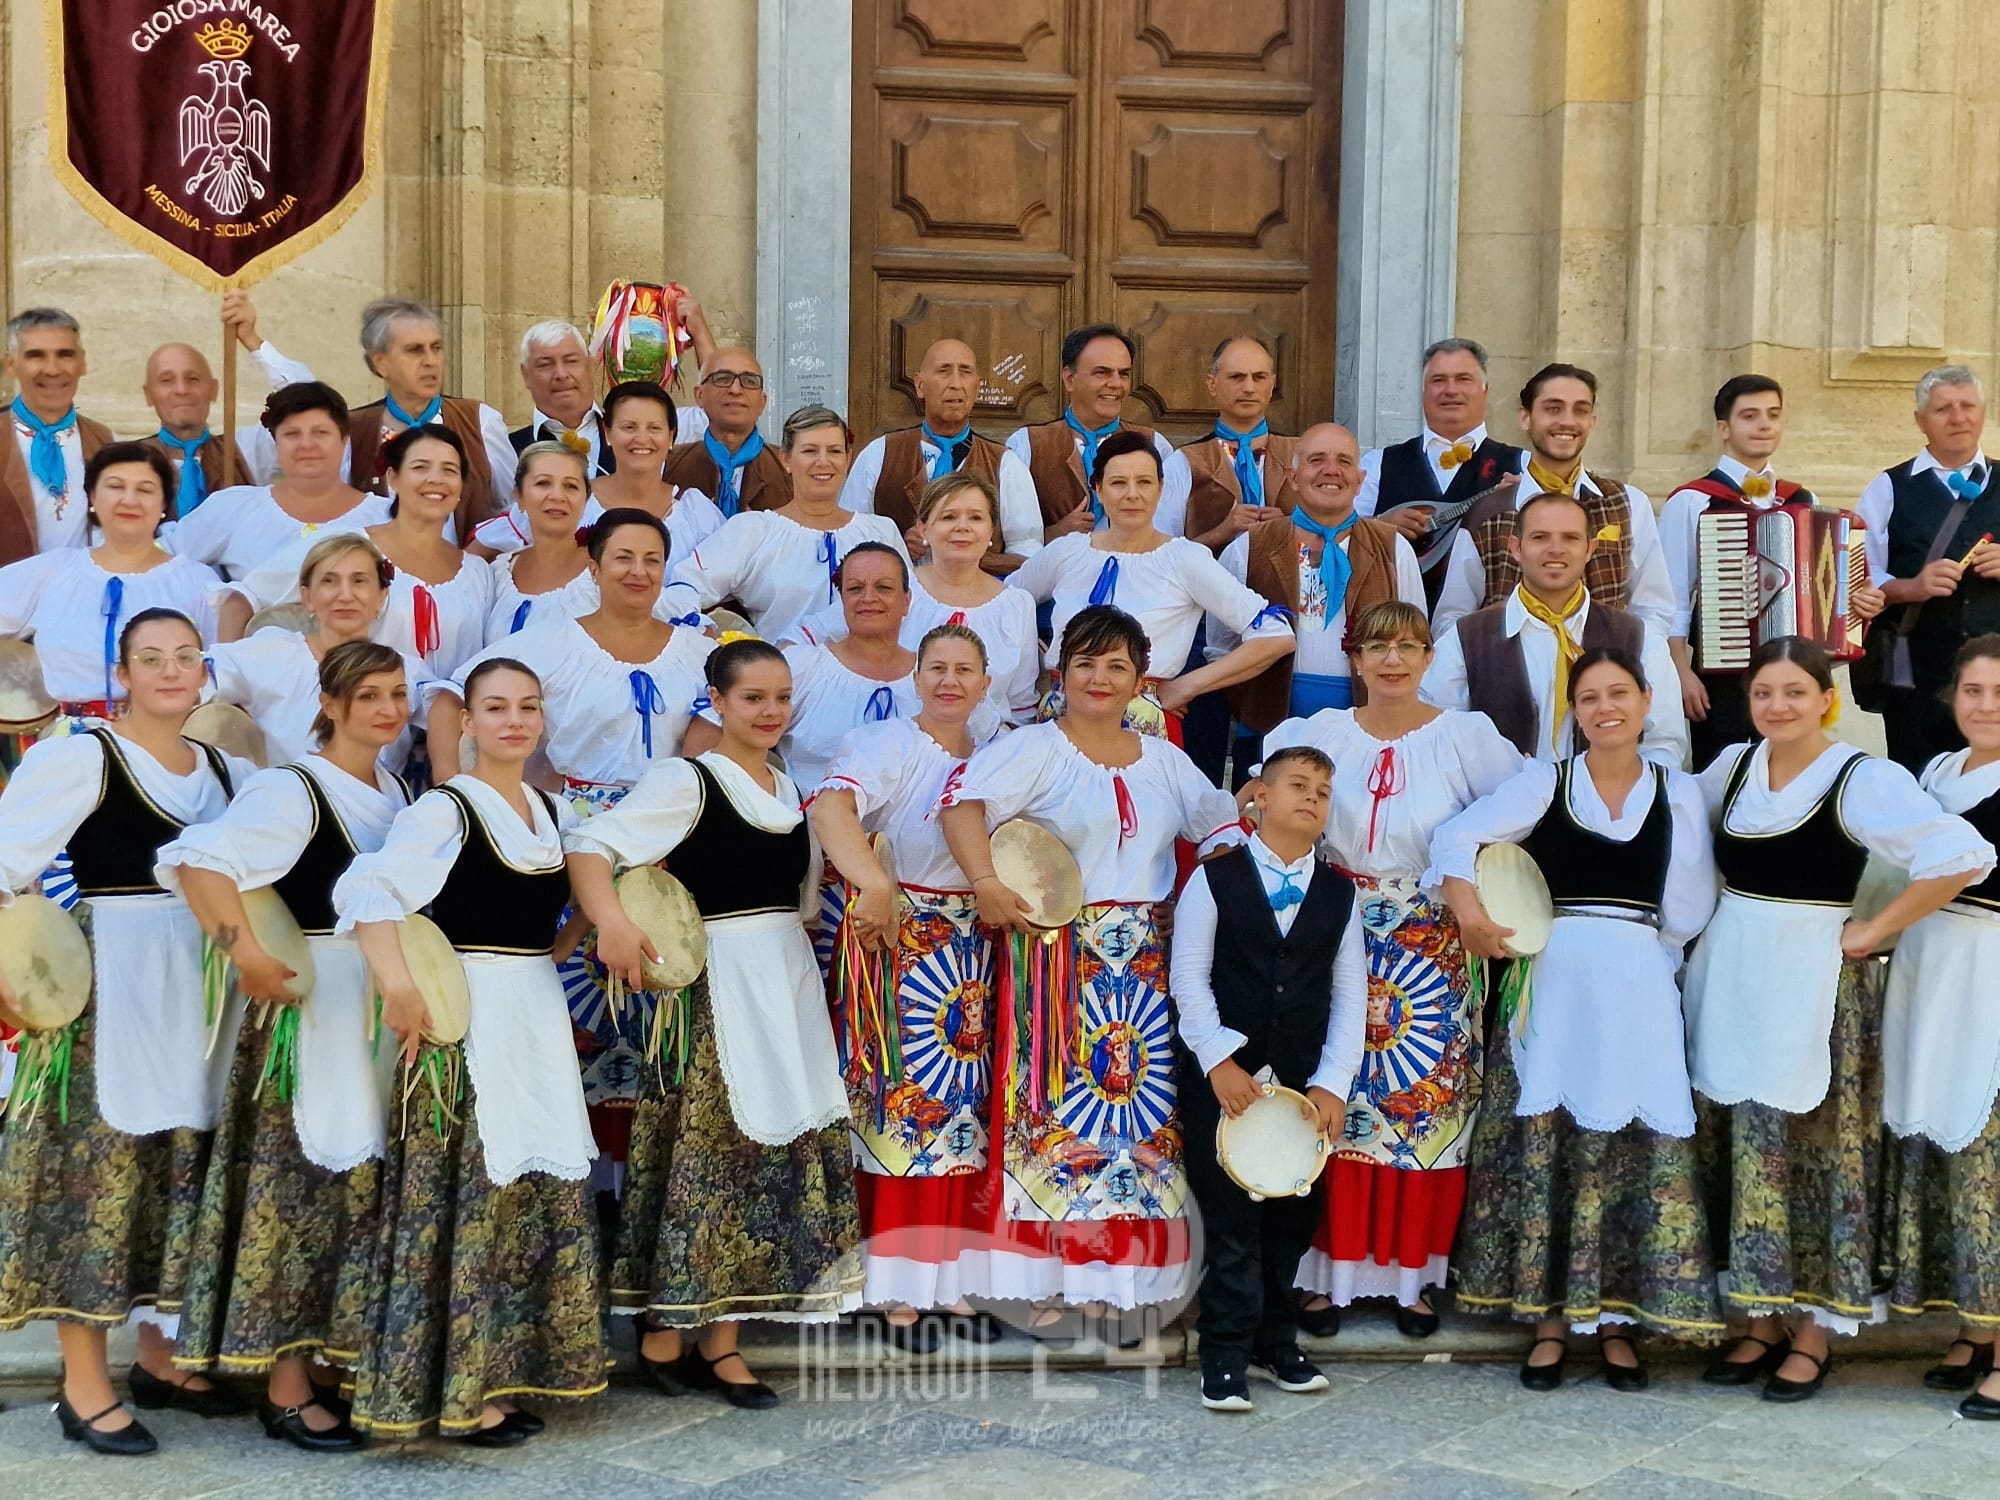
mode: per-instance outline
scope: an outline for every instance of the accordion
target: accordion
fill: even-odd
[[[1748,665],[1753,650],[1764,641],[1793,634],[1809,639],[1840,661],[1861,657],[1866,624],[1851,609],[1852,592],[1869,581],[1862,528],[1847,512],[1800,501],[1758,510],[1739,505],[1710,506],[1697,519],[1696,649],[1693,662],[1698,671],[1736,670]]]

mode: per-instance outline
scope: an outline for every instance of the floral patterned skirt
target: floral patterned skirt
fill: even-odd
[[[0,1135],[0,1332],[40,1319],[107,1326],[122,1323],[136,1305],[175,1310],[187,1272],[211,1136],[185,1128],[143,1136],[127,1135],[104,1123],[98,1113],[94,1060],[96,1015],[93,1007],[74,1024],[66,1108],[49,1096],[28,1120],[9,1119]]]
[[[247,1024],[241,1030],[210,1158],[194,1233],[175,1364],[191,1370],[266,1371],[278,1359],[317,1353],[344,1365],[358,1357],[378,1222],[379,1162],[368,1161],[347,1172],[329,1171],[302,1154],[292,1108],[269,1082],[259,1091],[271,1030]]]
[[[1484,1096],[1470,1146],[1465,1214],[1454,1254],[1458,1305],[1526,1321],[1561,1317],[1574,1324],[1631,1320],[1676,1337],[1720,1336],[1722,1331],[1707,1217],[1697,1184],[1694,1140],[1662,1135],[1636,1123],[1612,1133],[1585,1130],[1561,1109],[1523,1118],[1515,1114],[1520,1088],[1505,1030],[1489,1044],[1483,1081]]]
[[[1885,1148],[1881,1035],[1886,968],[1878,959],[1843,963],[1830,1033],[1830,1083],[1823,1102],[1806,1114],[1793,1114],[1751,1100],[1724,1107],[1697,1095],[1697,1153],[1719,1264],[1726,1269],[1724,1304],[1737,1315],[1770,1315],[1803,1306],[1841,1333],[1875,1317],[1890,1237],[1884,1224]]]
[[[2000,1188],[2000,1109],[1994,1110],[1980,1136],[1957,1152],[1947,1152],[1921,1134],[1891,1142],[1892,1256],[1897,1272],[1890,1303],[1895,1312],[1913,1315],[1948,1310],[1969,1324],[2000,1325]]]
[[[381,1211],[354,1390],[354,1425],[382,1436],[461,1435],[479,1426],[485,1401],[512,1396],[583,1398],[604,1391],[609,1360],[601,1306],[597,1217],[587,1184],[530,1172],[501,1189],[486,1176],[475,1118],[476,1101],[470,1078],[442,1137],[433,1130],[428,1111],[411,1108],[406,1125],[397,1114],[381,1169]],[[405,1083],[399,1067],[397,1097]]]
[[[863,1279],[849,1129],[844,1123],[809,1132],[783,1146],[763,1146],[737,1129],[717,1053],[713,1016],[704,979],[694,987],[690,1055],[679,1087],[670,1087],[656,1068],[647,1068],[636,1109],[611,1286],[615,1305],[646,1310],[658,1325],[685,1328],[740,1318],[829,1319],[859,1304]]]

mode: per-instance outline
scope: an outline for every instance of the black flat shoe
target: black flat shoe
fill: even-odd
[[[983,1345],[997,1343],[1005,1334],[1005,1325],[987,1311],[977,1309],[968,1314],[948,1313],[943,1316],[943,1324],[951,1336],[968,1343]]]
[[[114,1431],[100,1431],[93,1424],[120,1409],[123,1403],[115,1403],[89,1418],[81,1418],[66,1399],[60,1399],[54,1409],[65,1440],[83,1442],[93,1452],[109,1456],[142,1456],[156,1452],[157,1441],[145,1426],[135,1419],[124,1428]]]
[[[1926,1371],[1922,1378],[1923,1385],[1929,1389],[1941,1391],[1969,1391],[1978,1385],[1994,1368],[1995,1347],[1993,1342],[1977,1343],[1961,1338],[1953,1341],[1951,1349],[1963,1345],[1974,1351],[1967,1363],[1956,1365],[1942,1363]]]
[[[129,1372],[128,1384],[134,1406],[149,1410],[175,1409],[189,1412],[205,1419],[239,1416],[251,1410],[250,1402],[229,1387],[213,1382],[205,1388],[195,1388],[181,1381],[168,1381],[156,1376],[135,1364]]]
[[[681,1361],[682,1377],[691,1389],[702,1389],[720,1393],[729,1404],[743,1410],[768,1410],[780,1404],[780,1398],[776,1392],[759,1380],[743,1383],[730,1382],[716,1374],[716,1367],[731,1358],[741,1359],[739,1351],[731,1351],[712,1360],[693,1347]]]
[[[534,1434],[515,1420],[520,1413],[508,1412],[500,1422],[491,1426],[479,1428],[465,1435],[461,1440],[470,1446],[486,1448],[504,1448],[516,1446],[529,1440]]]
[[[1722,1386],[1747,1386],[1759,1378],[1773,1374],[1791,1351],[1790,1339],[1785,1337],[1774,1343],[1746,1333],[1735,1347],[1739,1348],[1745,1343],[1755,1343],[1765,1351],[1757,1360],[1732,1362],[1725,1355],[1710,1363],[1705,1369],[1701,1378],[1705,1383]]]
[[[1815,1365],[1815,1373],[1809,1381],[1800,1382],[1782,1378],[1774,1373],[1767,1379],[1762,1395],[1764,1400],[1784,1404],[1803,1402],[1816,1394],[1823,1384],[1830,1368],[1831,1356],[1820,1358],[1795,1348],[1790,1352],[1807,1359]]]
[[[1614,1364],[1607,1359],[1603,1362],[1606,1384],[1614,1391],[1632,1393],[1644,1391],[1650,1386],[1649,1372],[1640,1363],[1629,1367]],[[1635,1341],[1625,1334],[1599,1332],[1600,1353],[1605,1344],[1620,1343],[1632,1350],[1636,1362],[1638,1356]]]
[[[1556,1344],[1563,1352],[1556,1361],[1543,1365],[1532,1365],[1524,1361],[1519,1371],[1519,1379],[1522,1386],[1535,1392],[1551,1392],[1559,1389],[1563,1382],[1563,1371],[1568,1352],[1567,1339],[1555,1337],[1537,1338],[1528,1353],[1530,1358],[1535,1350],[1545,1344]]]
[[[319,1406],[319,1401],[306,1402],[304,1407],[278,1407],[267,1401],[261,1403],[258,1414],[267,1436],[275,1440],[282,1440],[303,1451],[324,1453],[357,1451],[365,1445],[366,1439],[343,1418],[332,1429],[316,1430],[307,1423],[303,1414],[305,1407]]]
[[[646,1359],[646,1335],[650,1332],[659,1332],[641,1323],[639,1327],[639,1376],[649,1385],[663,1396],[685,1396],[688,1392],[687,1375],[680,1367],[687,1362],[688,1352],[685,1347],[671,1359]],[[687,1341],[684,1335],[681,1341],[684,1346]]]
[[[1341,1325],[1341,1308],[1330,1303],[1327,1307],[1316,1309],[1299,1308],[1295,1316],[1295,1323],[1301,1333],[1315,1338],[1332,1338],[1338,1335]]]
[[[1975,1391],[1963,1399],[1957,1406],[1958,1413],[1967,1419],[1985,1421],[2000,1421],[2000,1399],[1985,1396]]]
[[[520,1430],[529,1436],[538,1435],[545,1430],[546,1424],[543,1418],[536,1413],[517,1407],[509,1415],[509,1420]]]
[[[1399,1306],[1395,1316],[1396,1327],[1405,1338],[1426,1339],[1438,1332],[1442,1321],[1435,1311],[1427,1312],[1414,1308]]]
[[[317,1382],[309,1381],[315,1403],[342,1421],[347,1422],[352,1416],[352,1401],[342,1394],[338,1385],[324,1385]]]

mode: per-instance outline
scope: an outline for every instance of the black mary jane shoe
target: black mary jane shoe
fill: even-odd
[[[366,1439],[342,1417],[332,1429],[316,1430],[304,1418],[304,1409],[322,1405],[315,1399],[301,1406],[279,1407],[267,1400],[260,1404],[258,1415],[268,1438],[284,1441],[303,1451],[319,1453],[340,1453],[357,1451],[365,1446]]]
[[[716,1367],[731,1358],[741,1358],[740,1353],[733,1350],[712,1360],[696,1347],[690,1349],[681,1362],[683,1378],[691,1389],[702,1389],[719,1393],[731,1405],[743,1410],[766,1410],[779,1406],[781,1397],[759,1379],[744,1384],[728,1381],[716,1374]]]
[[[1986,1396],[1975,1390],[1964,1398],[1957,1406],[1958,1413],[1966,1419],[1984,1421],[2000,1421],[2000,1398]]]
[[[1332,1338],[1338,1335],[1341,1325],[1341,1309],[1330,1302],[1325,1308],[1309,1309],[1302,1306],[1296,1310],[1295,1323],[1301,1334],[1316,1338]]]
[[[1923,1385],[1930,1390],[1958,1392],[1974,1390],[1994,1368],[1995,1348],[1993,1341],[1978,1343],[1963,1338],[1952,1341],[1951,1349],[1963,1345],[1972,1350],[1971,1358],[1964,1364],[1939,1364],[1926,1371],[1922,1378]]]
[[[251,1403],[229,1387],[213,1381],[205,1388],[195,1388],[182,1381],[164,1380],[136,1364],[129,1370],[128,1385],[134,1405],[147,1410],[175,1409],[189,1412],[205,1419],[239,1416],[251,1410]]]
[[[668,1330],[658,1329],[642,1318],[639,1324],[637,1362],[642,1379],[660,1394],[672,1398],[684,1396],[690,1388],[682,1367],[686,1359],[689,1342],[684,1332],[682,1338],[683,1348],[680,1354],[669,1360],[654,1360],[644,1354],[644,1339],[648,1333]]]
[[[352,1415],[352,1401],[343,1395],[340,1387],[309,1380],[314,1403],[343,1422],[348,1421]]]
[[[508,1419],[520,1430],[528,1436],[540,1435],[546,1428],[546,1421],[537,1414],[522,1408],[514,1407],[508,1414]]]
[[[1568,1350],[1567,1339],[1559,1337],[1537,1338],[1528,1352],[1529,1359],[1536,1349],[1545,1344],[1556,1344],[1563,1352],[1556,1361],[1543,1365],[1533,1365],[1524,1360],[1519,1371],[1519,1379],[1522,1386],[1529,1390],[1539,1392],[1553,1392],[1561,1387]]]
[[[996,1343],[1004,1336],[1005,1328],[1001,1321],[985,1310],[976,1309],[969,1313],[947,1313],[941,1316],[944,1326],[951,1336],[967,1343],[982,1345]]]
[[[1603,1360],[1606,1384],[1614,1391],[1632,1393],[1645,1391],[1650,1385],[1649,1373],[1642,1364],[1637,1364],[1638,1352],[1636,1344],[1630,1336],[1616,1332],[1599,1332],[1600,1355],[1604,1346],[1613,1343],[1622,1344],[1632,1351],[1635,1364],[1629,1367],[1612,1363],[1608,1358]]]
[[[522,1414],[518,1412],[504,1413],[501,1421],[491,1426],[484,1426],[464,1435],[461,1440],[470,1446],[485,1448],[504,1448],[516,1446],[529,1440],[541,1429],[537,1427],[531,1428],[518,1420]]]
[[[124,1403],[115,1403],[89,1418],[82,1418],[65,1398],[59,1400],[54,1409],[65,1440],[83,1442],[92,1452],[109,1456],[142,1456],[156,1452],[157,1441],[146,1427],[135,1419],[124,1428],[113,1431],[99,1430],[94,1424],[118,1410]]]
[[[1395,1317],[1396,1327],[1405,1338],[1426,1339],[1438,1332],[1441,1326],[1441,1317],[1434,1311],[1427,1311],[1398,1305]]]
[[[1774,1343],[1746,1333],[1737,1343],[1736,1348],[1747,1342],[1757,1344],[1765,1351],[1757,1360],[1730,1362],[1726,1354],[1713,1361],[1705,1368],[1701,1378],[1704,1383],[1721,1386],[1746,1386],[1775,1372],[1792,1351],[1789,1337],[1783,1337]]]
[[[1793,1347],[1791,1353],[1807,1359],[1815,1365],[1815,1374],[1808,1380],[1803,1382],[1786,1379],[1773,1372],[1766,1381],[1762,1394],[1763,1400],[1784,1404],[1793,1404],[1805,1401],[1817,1393],[1823,1384],[1830,1369],[1831,1353],[1822,1358]]]

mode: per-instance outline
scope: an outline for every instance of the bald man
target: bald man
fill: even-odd
[[[1322,422],[1298,437],[1292,458],[1291,489],[1295,504],[1289,515],[1259,522],[1223,549],[1222,565],[1252,590],[1292,611],[1298,646],[1293,656],[1229,691],[1243,735],[1262,736],[1287,717],[1305,717],[1323,709],[1353,707],[1358,701],[1344,644],[1348,620],[1372,605],[1398,598],[1423,613],[1427,605],[1422,572],[1410,543],[1389,524],[1359,515],[1354,508],[1363,476],[1356,439],[1344,426]],[[1238,643],[1213,615],[1208,619],[1208,649],[1212,656],[1225,653]],[[1327,547],[1338,548],[1346,566],[1324,567]],[[1251,758],[1239,747],[1238,762],[1246,767]]]
[[[791,477],[775,452],[768,449],[757,425],[769,401],[762,366],[751,351],[738,347],[719,347],[702,363],[695,400],[708,425],[698,439],[680,442],[670,452],[661,473],[668,482],[707,494],[727,518],[746,510],[780,509],[791,500]]]
[[[903,530],[913,558],[922,560],[922,541],[916,518],[923,491],[931,480],[961,470],[980,476],[995,489],[999,500],[999,535],[983,564],[989,572],[1005,575],[1042,546],[1042,521],[1033,478],[1026,464],[1002,445],[975,433],[970,425],[980,386],[980,365],[974,350],[962,340],[946,337],[927,348],[911,378],[922,413],[920,424],[876,437],[855,457],[843,490],[842,506],[857,513],[875,513],[893,518]]]
[[[1180,448],[1190,470],[1186,534],[1217,553],[1261,522],[1285,515],[1292,509],[1291,464],[1297,439],[1269,433],[1267,415],[1277,387],[1273,352],[1256,336],[1240,335],[1223,340],[1214,350],[1205,384],[1218,413],[1211,433]]]
[[[141,441],[163,454],[180,477],[171,515],[187,515],[224,484],[221,439],[209,430],[210,415],[221,388],[204,354],[191,344],[175,342],[156,347],[148,358],[142,394],[160,421],[156,435]],[[287,358],[258,334],[256,309],[244,292],[236,291],[224,295],[223,324],[260,365],[272,390],[314,378],[307,366]],[[254,420],[245,420],[236,433],[238,460],[235,479],[238,484],[266,484],[276,466],[275,446],[269,434]]]

